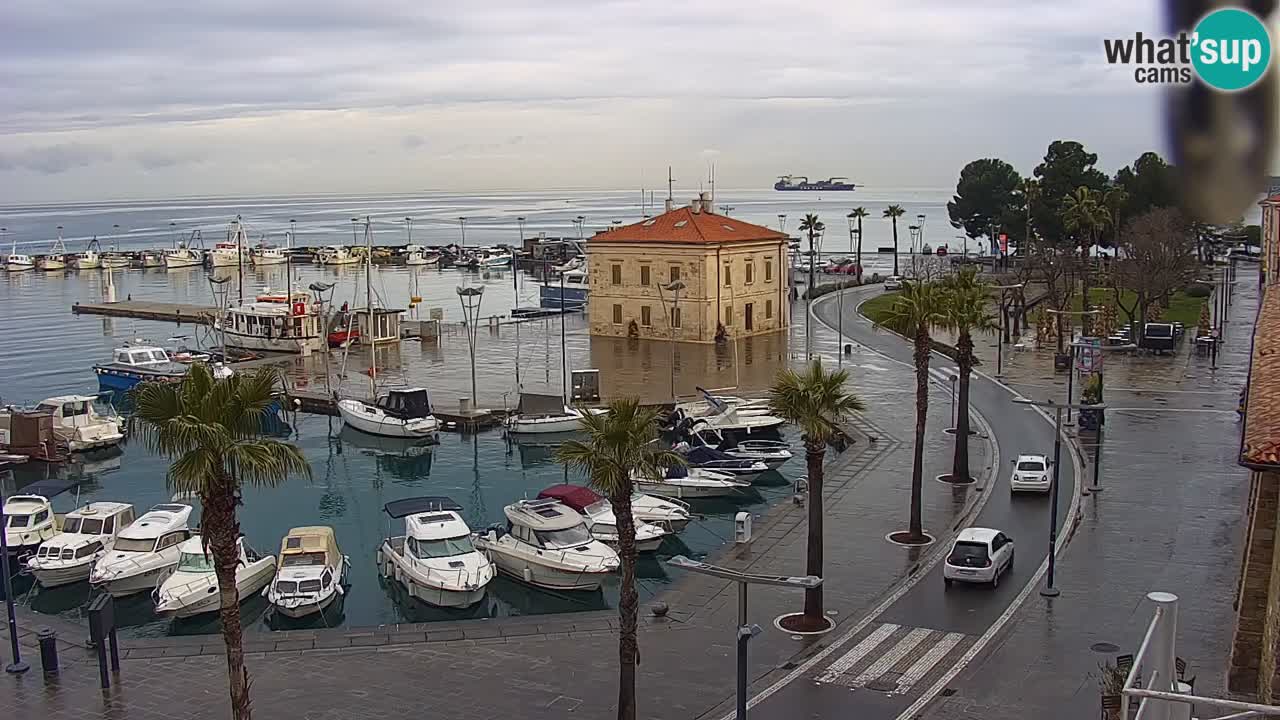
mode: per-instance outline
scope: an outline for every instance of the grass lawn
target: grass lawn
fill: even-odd
[[[1170,307],[1162,313],[1162,320],[1169,322],[1181,322],[1186,328],[1195,328],[1199,321],[1201,309],[1207,302],[1207,298],[1191,297],[1180,291],[1172,295]],[[1115,294],[1111,288],[1091,288],[1090,296],[1092,305],[1115,305]],[[1121,297],[1126,306],[1132,307],[1135,298],[1131,292],[1125,291]],[[1078,294],[1074,296],[1072,309],[1078,312],[1081,308],[1081,298]],[[1117,316],[1121,322],[1127,322],[1127,317],[1122,309],[1116,306]]]
[[[880,323],[886,318],[890,309],[898,296],[898,292],[889,292],[874,297],[864,302],[860,307],[860,313],[875,323]]]

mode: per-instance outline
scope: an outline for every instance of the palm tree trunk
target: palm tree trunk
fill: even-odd
[[[1082,260],[1081,271],[1082,303],[1081,308],[1082,312],[1087,312],[1090,308],[1091,301],[1090,292],[1090,263],[1091,259],[1090,250],[1093,243],[1091,230],[1090,236],[1087,241],[1082,240]],[[1081,325],[1082,335],[1087,336],[1091,335],[1091,315],[1081,315]]]
[[[957,416],[955,424],[955,442],[951,478],[953,482],[966,483],[970,481],[968,439],[970,430],[969,401],[970,378],[973,362],[973,343],[969,330],[961,330],[957,344],[957,361],[959,372],[959,388],[957,404]]]
[[[863,275],[862,252],[862,241],[863,235],[862,218],[858,216],[858,235],[856,255],[857,275],[859,284],[861,284]]]
[[[896,217],[891,218],[893,235],[894,251],[894,269],[893,273],[896,277],[899,273],[898,246],[898,236],[896,224]]]
[[[621,585],[619,603],[619,675],[618,720],[634,720],[637,716],[636,697],[636,667],[639,663],[637,627],[638,621],[638,594],[636,588],[636,571],[637,553],[635,539],[636,532],[631,502],[630,486],[626,492],[614,493],[610,500],[615,512],[617,523],[621,569]]]
[[[915,440],[910,506],[909,536],[912,541],[922,541],[924,537],[922,522],[922,498],[923,458],[928,407],[928,374],[930,345],[927,325],[921,325],[916,332],[913,357],[916,371],[916,417]]]
[[[251,720],[251,701],[249,695],[249,678],[244,663],[239,598],[236,582],[236,572],[239,560],[237,541],[239,529],[235,514],[236,498],[234,483],[230,478],[224,477],[213,492],[202,494],[201,531],[213,556],[215,571],[218,580],[220,599],[220,619],[225,648],[232,713],[234,720]]]
[[[806,571],[808,575],[822,577],[824,540],[823,527],[823,461],[826,447],[824,443],[814,442],[806,438],[805,444],[808,479],[808,525]],[[805,624],[809,630],[821,630],[825,625],[822,586],[805,590],[804,610]]]

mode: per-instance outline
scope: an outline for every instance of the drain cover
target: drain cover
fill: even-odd
[[[1113,653],[1119,651],[1119,646],[1108,642],[1099,642],[1091,645],[1090,647],[1092,651],[1100,653]]]

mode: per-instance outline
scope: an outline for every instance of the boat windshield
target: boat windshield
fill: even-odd
[[[592,538],[584,523],[566,529],[550,531],[535,531],[535,535],[545,547],[555,548],[568,547],[589,543]]]
[[[135,539],[118,537],[113,546],[113,551],[126,552],[151,552],[154,548],[155,544],[155,540],[151,539]]]
[[[12,528],[23,528],[27,527],[30,520],[30,515],[9,515],[8,520],[7,527]]]
[[[282,567],[296,567],[319,566],[325,565],[326,557],[324,552],[306,552],[308,553],[290,554],[285,555],[282,560]]]
[[[408,539],[408,546],[410,551],[414,556],[424,559],[450,557],[472,552],[474,548],[470,535],[463,535],[458,537],[433,540],[419,540],[412,537]]]
[[[61,531],[68,534],[77,533],[92,535],[102,534],[103,524],[104,520],[99,518],[76,518],[67,518]]]
[[[212,555],[206,555],[202,553],[182,553],[179,562],[177,570],[180,572],[201,573],[214,572],[213,560]]]

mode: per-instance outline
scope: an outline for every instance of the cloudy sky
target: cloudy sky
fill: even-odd
[[[712,160],[722,187],[764,187],[778,174],[847,175],[862,183],[895,187],[950,187],[964,161],[983,156],[1003,156],[1027,173],[1053,138],[1081,139],[1110,171],[1149,149],[1161,149],[1158,91],[1134,84],[1130,73],[1103,63],[1101,38],[1161,29],[1154,0],[844,0],[813,3],[767,0],[488,0],[465,3],[424,0],[204,0],[190,4],[137,0],[6,0],[0,27],[0,203],[181,195],[494,189],[659,187],[670,163],[679,177],[701,176]]]

